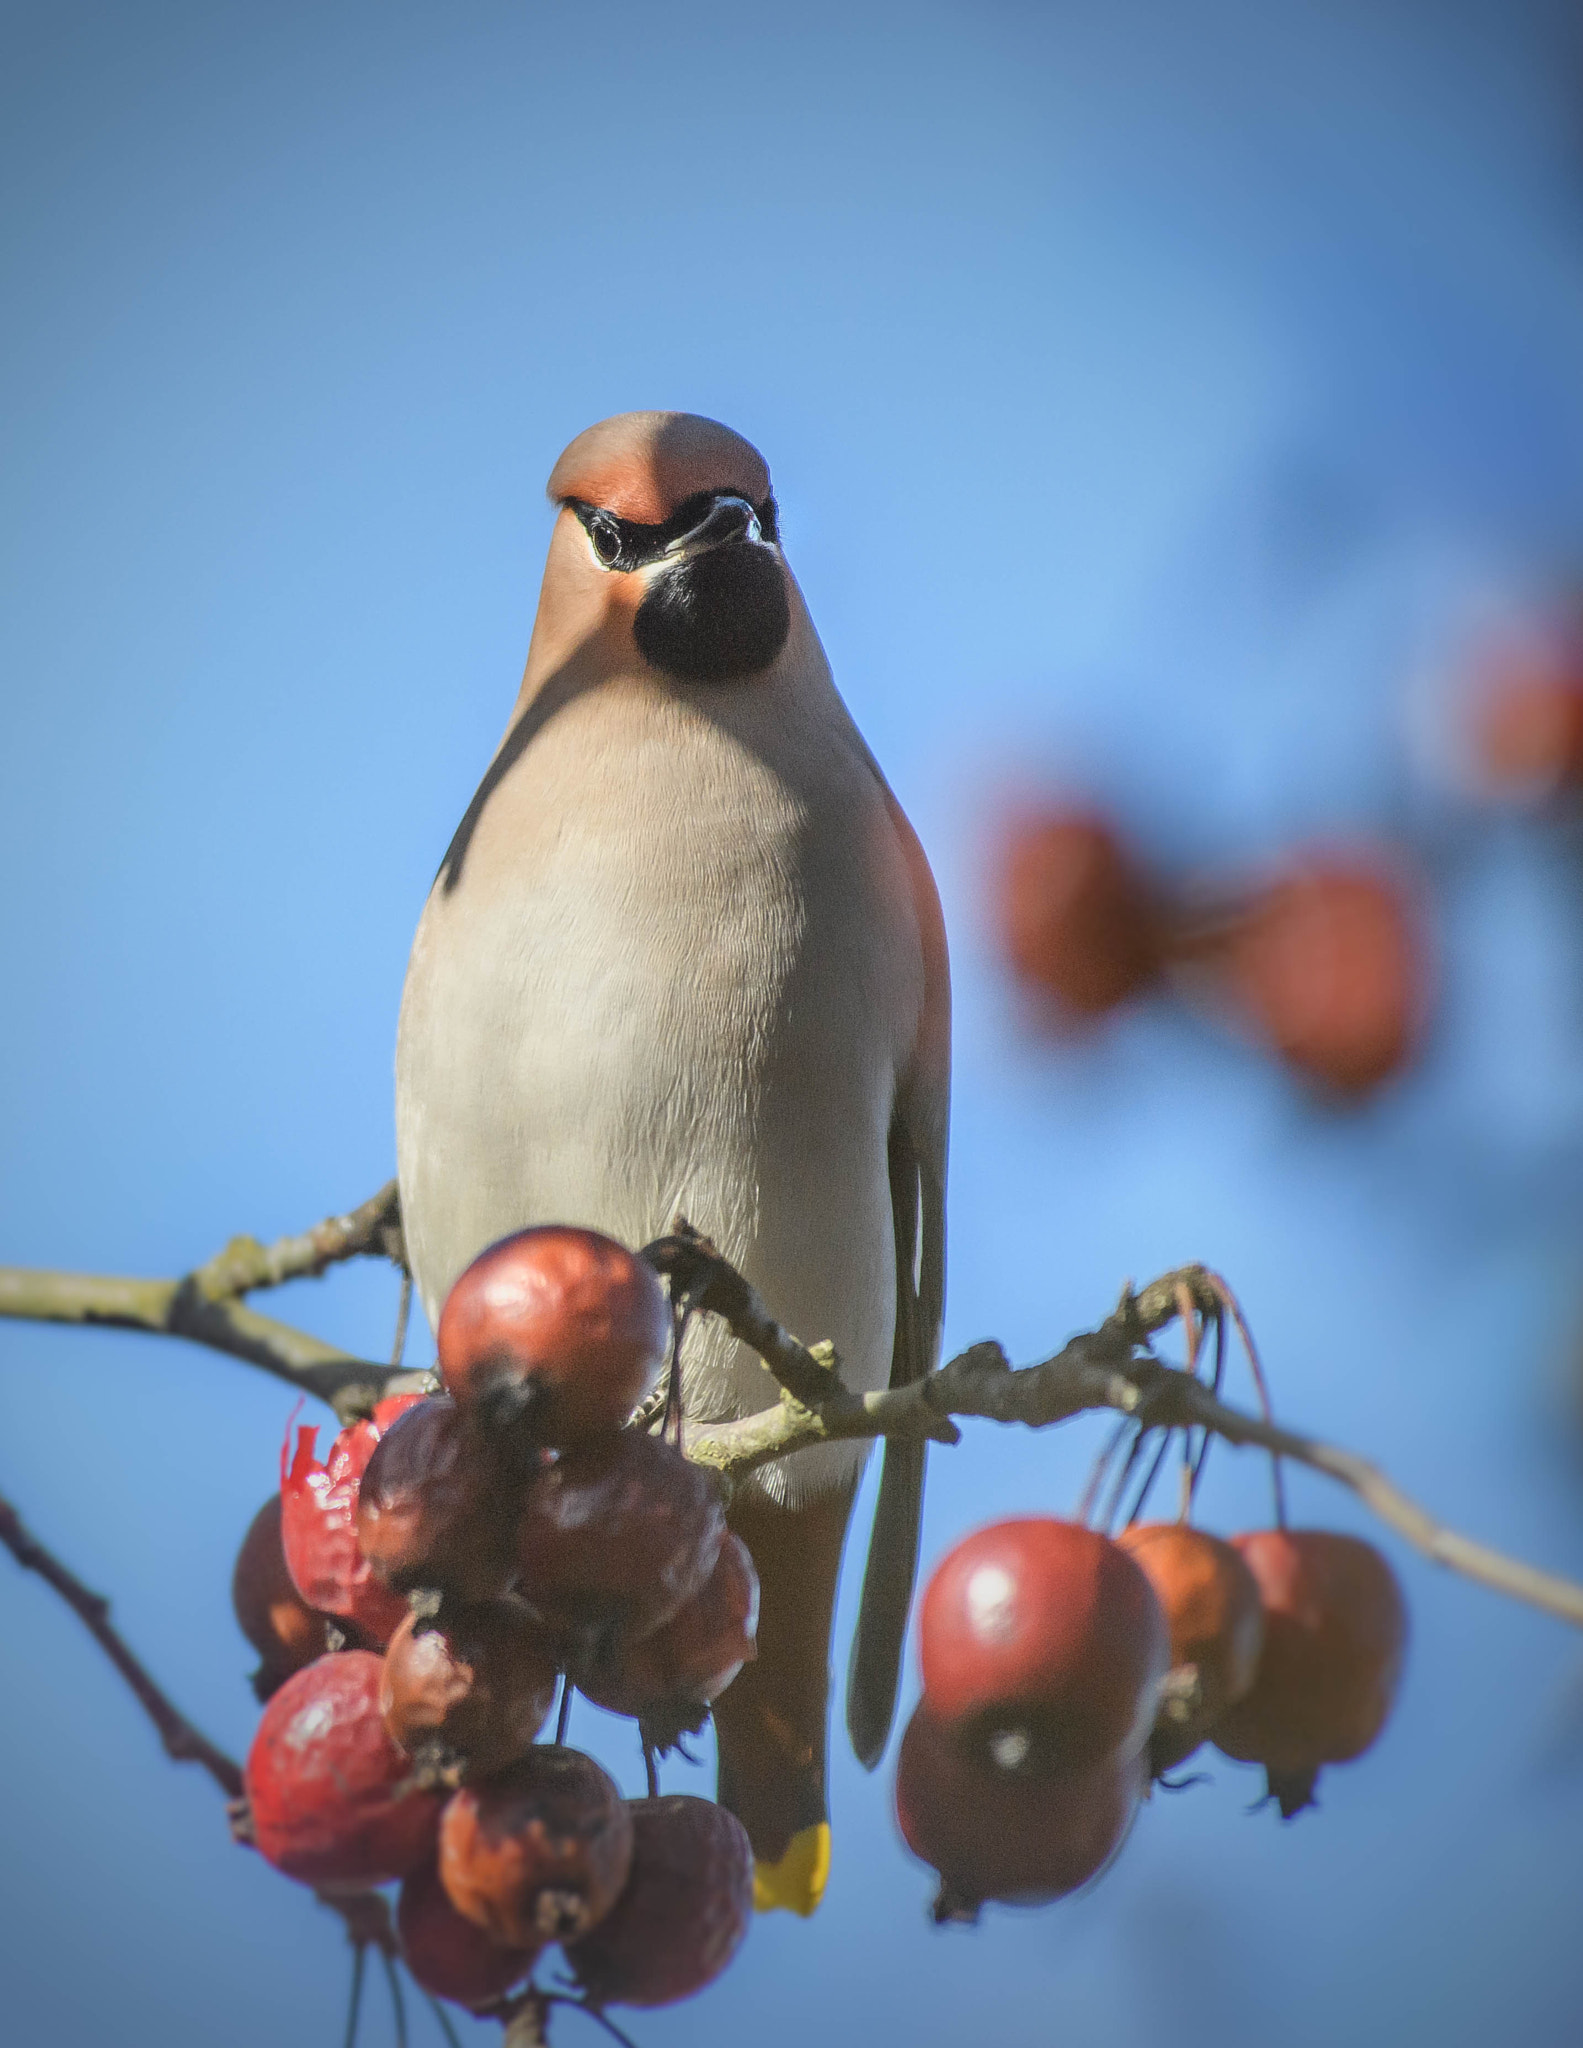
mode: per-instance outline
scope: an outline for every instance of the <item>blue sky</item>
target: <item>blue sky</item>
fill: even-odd
[[[564,441],[610,411],[665,404],[727,419],[768,454],[792,559],[849,703],[924,836],[945,896],[959,1000],[948,1341],[994,1334],[1027,1359],[1104,1312],[1122,1279],[1204,1256],[1242,1289],[1290,1415],[1364,1449],[1474,1534],[1583,1574],[1583,1480],[1573,1406],[1583,1305],[1583,940],[1568,839],[1475,820],[1431,780],[1414,735],[1480,620],[1520,607],[1583,556],[1583,68],[1558,6],[914,6],[670,15],[635,6],[7,7],[0,78],[0,369],[5,389],[1,560],[0,1259],[113,1271],[178,1272],[241,1228],[273,1235],[365,1195],[391,1171],[390,1049],[405,953],[425,889],[515,694],[550,520],[541,484]],[[1413,1660],[1391,1731],[1297,1826],[1249,1816],[1246,1773],[1153,1805],[1105,1881],[1059,1909],[936,1934],[879,1781],[837,1765],[835,1875],[814,1923],[769,1919],[706,2001],[641,2022],[644,2044],[754,2039],[1145,2043],[1558,2043],[1575,2037],[1583,1770],[1569,1748],[1583,1675],[1574,1637],[1392,1550],[1414,1609]],[[1411,830],[1435,844],[1443,1006],[1425,1066],[1367,1112],[1337,1120],[1200,1024],[1147,1010],[1082,1048],[1031,1041],[997,971],[983,901],[988,847],[1013,789],[1095,789],[1159,855],[1193,866],[1250,860],[1312,835]],[[337,2040],[347,1971],[336,1928],[294,1889],[227,1845],[212,1788],[168,1764],[74,1621],[0,1559],[10,1820],[0,1847],[0,2030],[33,2043]],[[271,1481],[290,1396],[234,1364],[126,1335],[3,1328],[0,1487],[96,1587],[189,1712],[238,1751],[254,1716],[226,1594],[233,1548]],[[1094,1440],[1087,1426],[1037,1437],[979,1428],[931,1467],[926,1554],[995,1512],[1071,1507]],[[388,1275],[363,1270],[291,1290],[280,1311],[377,1351],[395,1305]],[[1209,1510],[1226,1527],[1264,1514],[1263,1475],[1229,1453],[1213,1462]],[[1299,1479],[1300,1513],[1360,1528],[1351,1503]],[[591,1709],[581,1734],[636,1777]]]

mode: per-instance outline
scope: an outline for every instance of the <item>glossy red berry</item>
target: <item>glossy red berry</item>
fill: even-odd
[[[372,1886],[405,1876],[432,1855],[442,1801],[414,1783],[412,1762],[389,1738],[379,1711],[381,1660],[370,1651],[354,1650],[324,1656],[287,1680],[267,1704],[249,1753],[244,1774],[255,1844],[264,1858],[289,1876],[312,1885]]]
[[[719,1489],[712,1476],[671,1445],[640,1431],[629,1430],[563,1454],[532,1486],[518,1524],[516,1553],[521,1593],[553,1628],[606,1655],[620,1639],[635,1639],[659,1627],[702,1590],[719,1556],[726,1527]]]
[[[628,1878],[634,1836],[629,1810],[613,1781],[590,1757],[569,1748],[541,1744],[496,1776],[458,1790],[446,1806],[440,1829],[440,1875],[456,1909],[503,1944],[526,1948],[553,1940],[571,1940],[592,1929],[612,1906]]]
[[[387,1731],[404,1750],[438,1770],[481,1778],[503,1767],[531,1747],[553,1705],[557,1683],[556,1659],[541,1627],[521,1602],[504,1599],[472,1607],[448,1607],[439,1621],[422,1623],[410,1614],[393,1637],[385,1655],[380,1698]]]
[[[968,1536],[938,1565],[922,1598],[920,1640],[925,1695],[932,1715],[942,1725],[988,1739],[1000,1731],[1018,1731],[1049,1767],[1075,1768],[1144,1744],[1154,1719],[1158,1689],[1170,1662],[1167,1626],[1146,1576],[1119,1545],[1080,1524],[1039,1516],[995,1523]]]
[[[268,1698],[286,1678],[324,1654],[328,1648],[325,1616],[308,1606],[297,1590],[286,1564],[281,1536],[281,1498],[276,1493],[259,1509],[245,1536],[233,1570],[232,1597],[237,1623],[262,1660],[252,1682],[260,1701]]]
[[[372,1571],[357,1542],[356,1511],[362,1476],[381,1437],[374,1422],[364,1419],[340,1431],[325,1461],[316,1457],[317,1428],[298,1428],[294,1454],[290,1456],[290,1433],[282,1450],[282,1541],[287,1564],[298,1591],[309,1606],[350,1623],[368,1641],[383,1645],[404,1615],[405,1605]]]
[[[403,1881],[395,1917],[403,1956],[416,1982],[426,1991],[475,2011],[493,2005],[531,1972],[541,1947],[508,1948],[493,1940],[482,1928],[455,1911],[442,1885],[436,1863],[431,1861]]]
[[[899,1755],[895,1794],[898,1824],[909,1849],[939,1873],[942,1887],[934,1909],[936,1919],[974,1919],[985,1900],[1028,1905],[1056,1899],[1091,1880],[1119,1848],[1148,1779],[1143,1754],[1122,1752],[1077,1769],[1045,1771],[1024,1754],[1008,1769],[978,1740],[953,1734],[931,1715],[927,1699],[920,1704],[906,1730]]]
[[[401,1416],[380,1440],[363,1474],[356,1505],[356,1539],[376,1577],[400,1593],[422,1587],[468,1602],[488,1601],[507,1590],[514,1568],[513,1548],[516,1519],[528,1482],[515,1449],[486,1433],[447,1396],[427,1399]]]
[[[1173,1768],[1195,1750],[1229,1706],[1244,1696],[1253,1685],[1264,1637],[1264,1618],[1257,1581],[1237,1549],[1220,1538],[1181,1523],[1154,1523],[1130,1527],[1117,1540],[1147,1575],[1165,1616],[1170,1634],[1171,1673],[1151,1741],[1151,1761],[1156,1772]]]
[[[1357,1758],[1375,1742],[1391,1712],[1405,1651],[1408,1619],[1399,1586],[1385,1558],[1369,1543],[1334,1531],[1273,1529],[1233,1538],[1259,1586],[1265,1619],[1264,1644],[1253,1688],[1218,1721],[1211,1739],[1229,1757],[1264,1764],[1271,1793],[1288,1819],[1310,1803],[1320,1767]]]
[[[701,1590],[661,1627],[636,1641],[618,1642],[608,1662],[591,1661],[577,1673],[578,1688],[607,1710],[639,1718],[647,1738],[663,1749],[672,1746],[680,1734],[700,1727],[707,1707],[725,1690],[745,1662],[755,1657],[760,1584],[752,1558],[741,1538],[727,1531],[713,1571]]]
[[[753,1856],[745,1830],[733,1814],[713,1802],[686,1795],[632,1801],[633,1852],[630,1876],[619,1898],[591,1933],[567,1945],[566,1959],[593,2005],[663,2006],[693,1996],[723,1972],[749,1929],[754,1903]]]
[[[1145,990],[1159,976],[1162,959],[1162,920],[1152,887],[1103,817],[1078,810],[1022,820],[1012,830],[1005,849],[1001,887],[1001,913],[1007,953],[1018,978],[1049,995],[1074,1019],[1098,1017]]]
[[[549,1224],[516,1233],[484,1251],[455,1283],[444,1305],[437,1333],[440,1370],[447,1390],[462,1403],[487,1403],[502,1420],[524,1417],[538,1441],[558,1448],[576,1444],[617,1431],[653,1389],[670,1344],[671,1316],[665,1293],[652,1267],[599,1231]]]

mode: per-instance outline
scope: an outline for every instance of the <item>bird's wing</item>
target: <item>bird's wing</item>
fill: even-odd
[[[887,807],[907,865],[924,961],[924,1002],[911,1056],[899,1077],[889,1132],[888,1157],[896,1258],[896,1312],[890,1385],[899,1388],[925,1375],[936,1363],[944,1304],[945,1202],[950,1060],[950,989],[947,944],[938,895],[925,854],[900,806],[887,788]],[[846,1719],[854,1751],[866,1769],[878,1764],[890,1732],[917,1562],[926,1444],[898,1439],[887,1442],[848,1680]]]

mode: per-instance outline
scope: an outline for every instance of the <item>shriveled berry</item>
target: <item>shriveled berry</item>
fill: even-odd
[[[1166,1623],[1145,1574],[1118,1544],[1078,1523],[1032,1516],[996,1523],[968,1535],[938,1565],[922,1598],[920,1640],[925,1693],[932,1715],[943,1725],[987,1740],[998,1731],[1016,1731],[1051,1768],[1077,1768],[1144,1744],[1155,1716],[1158,1689],[1170,1662]]]
[[[379,1441],[362,1477],[356,1511],[356,1538],[377,1578],[401,1593],[419,1587],[434,1589],[466,1602],[493,1600],[508,1587],[514,1567],[513,1548],[516,1518],[527,1483],[517,1449],[491,1438],[447,1396],[428,1398],[401,1416]]]
[[[1217,1723],[1211,1739],[1226,1755],[1265,1765],[1269,1789],[1287,1819],[1310,1804],[1321,1765],[1352,1760],[1370,1747],[1382,1730],[1393,1703],[1405,1649],[1408,1619],[1398,1583],[1382,1555],[1369,1543],[1335,1531],[1274,1529],[1243,1534],[1233,1539],[1259,1585],[1265,1620],[1265,1640],[1254,1685]]]
[[[618,1642],[609,1661],[592,1661],[576,1675],[580,1691],[608,1710],[639,1718],[647,1738],[663,1749],[672,1746],[679,1735],[701,1726],[707,1707],[724,1691],[744,1663],[755,1657],[760,1585],[750,1552],[739,1537],[727,1531],[711,1575],[699,1593],[658,1629],[636,1641]]]
[[[269,1862],[289,1876],[313,1885],[374,1886],[406,1875],[433,1854],[442,1800],[414,1785],[411,1761],[387,1734],[379,1710],[380,1658],[366,1650],[329,1654],[290,1677],[266,1705],[244,1772],[255,1844]]]
[[[1154,890],[1106,820],[1088,811],[1074,811],[1024,819],[1013,827],[1005,849],[1001,887],[1001,914],[1007,952],[1018,978],[1049,995],[1075,1020],[1100,1016],[1148,988],[1161,972],[1163,921]]]
[[[324,1654],[328,1648],[326,1619],[303,1601],[288,1571],[281,1539],[281,1499],[278,1493],[263,1504],[249,1526],[233,1570],[232,1599],[237,1623],[262,1660],[252,1682],[260,1700],[266,1700],[286,1678]]]
[[[518,1523],[516,1551],[521,1593],[554,1628],[606,1651],[621,1639],[635,1639],[659,1627],[702,1590],[718,1558],[726,1527],[719,1489],[710,1475],[669,1444],[639,1431],[629,1430],[563,1454],[533,1485]]]
[[[519,1232],[482,1252],[455,1283],[442,1310],[437,1335],[440,1370],[447,1390],[461,1402],[486,1404],[500,1421],[523,1417],[539,1442],[560,1448],[618,1431],[655,1385],[670,1342],[671,1320],[665,1293],[652,1268],[614,1240],[594,1230],[548,1224]]]
[[[567,1945],[566,1959],[593,2004],[657,2007],[691,1997],[720,1975],[731,1960],[751,1924],[754,1902],[753,1856],[746,1832],[733,1814],[709,1800],[677,1795],[630,1802],[634,1838],[631,1874],[618,1900],[591,1933]]]
[[[517,1947],[574,1939],[592,1929],[612,1906],[629,1876],[634,1835],[629,1810],[616,1785],[590,1757],[565,1747],[542,1744],[492,1778],[457,1790],[446,1806],[440,1829],[440,1873],[453,1906],[500,1942]]]
[[[1016,1904],[1042,1903],[1073,1891],[1093,1877],[1121,1845],[1147,1781],[1147,1765],[1141,1753],[1122,1752],[1074,1770],[1047,1771],[998,1740],[991,1746],[953,1733],[933,1717],[926,1699],[919,1705],[903,1737],[896,1779],[896,1817],[907,1846],[941,1875],[941,1890],[934,1909],[936,1920],[973,1920],[986,1899]],[[1013,1761],[997,1762],[996,1751]]]
[[[445,1998],[474,2011],[494,2004],[531,1972],[542,1947],[508,1948],[493,1940],[482,1928],[455,1911],[443,1887],[436,1863],[431,1861],[403,1881],[395,1917],[403,1956],[417,1984],[435,1996]]]
[[[447,1606],[440,1622],[421,1622],[410,1614],[392,1638],[384,1660],[380,1702],[387,1730],[403,1749],[435,1767],[455,1770],[476,1778],[500,1769],[530,1748],[553,1704],[557,1681],[556,1659],[539,1623],[522,1603],[505,1597],[495,1602],[465,1607]]]
[[[402,1618],[406,1604],[374,1575],[357,1542],[356,1515],[361,1478],[380,1440],[380,1431],[367,1419],[348,1426],[335,1437],[325,1462],[316,1457],[317,1428],[298,1428],[294,1455],[289,1456],[290,1435],[282,1449],[282,1541],[287,1564],[298,1591],[309,1606],[350,1623],[369,1641],[383,1645]]]
[[[1166,1618],[1170,1636],[1171,1682],[1167,1685],[1149,1749],[1155,1773],[1172,1768],[1192,1754],[1228,1707],[1246,1694],[1254,1682],[1265,1632],[1258,1584],[1239,1552],[1223,1539],[1180,1523],[1155,1523],[1132,1526],[1117,1539],[1148,1576]]]

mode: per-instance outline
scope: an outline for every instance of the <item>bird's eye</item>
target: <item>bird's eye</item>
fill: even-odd
[[[620,532],[611,521],[597,518],[589,524],[590,539],[596,555],[602,564],[608,568],[613,566],[621,554],[622,542]]]

